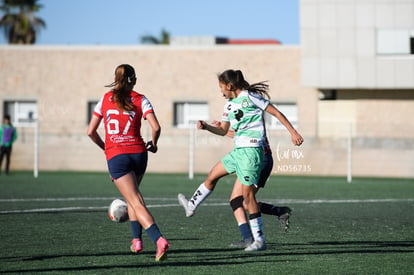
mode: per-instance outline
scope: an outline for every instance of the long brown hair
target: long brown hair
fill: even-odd
[[[133,105],[129,96],[129,93],[133,88],[136,83],[136,77],[134,68],[128,64],[121,64],[116,68],[115,73],[115,81],[110,84],[104,87],[113,87],[113,97],[116,102],[118,108],[122,110],[129,111],[133,110]]]
[[[263,97],[270,99],[270,95],[268,93],[269,85],[264,81],[252,84],[250,84],[245,80],[243,75],[241,71],[239,70],[227,70],[222,73],[218,75],[218,80],[223,83],[226,84],[232,84],[232,90],[237,90],[237,89],[250,91],[249,92],[258,94]]]

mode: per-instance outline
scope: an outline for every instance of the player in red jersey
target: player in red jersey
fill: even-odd
[[[148,157],[147,151],[157,153],[157,143],[161,132],[161,128],[150,102],[145,96],[132,90],[136,83],[136,77],[134,68],[126,63],[117,67],[115,71],[115,80],[112,84],[105,86],[113,88],[100,99],[95,109],[88,128],[87,134],[105,153],[108,165],[109,172],[116,186],[128,204],[128,213],[131,224],[133,238],[131,248],[131,252],[140,252],[142,248],[142,228],[144,228],[149,238],[156,244],[157,248],[155,259],[158,261],[165,260],[169,244],[162,235],[146,205],[139,190],[139,186],[146,170]],[[147,120],[152,130],[152,140],[145,143],[141,135],[141,119]],[[104,122],[105,134],[105,143],[97,132],[102,118]]]

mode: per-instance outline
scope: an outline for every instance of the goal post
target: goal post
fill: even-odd
[[[38,121],[36,120],[34,124],[34,157],[33,170],[33,174],[34,178],[38,178],[38,163],[39,139],[39,130]]]
[[[352,182],[352,129],[353,125],[354,124],[350,123],[349,128],[348,138],[347,151],[347,182],[350,183]]]
[[[39,159],[39,125],[37,120],[34,120],[30,122],[18,122],[13,126],[16,128],[22,128],[20,129],[26,128],[33,129],[33,176],[34,178],[38,178],[39,170],[39,163],[38,165]]]
[[[195,147],[195,136],[196,126],[196,122],[192,122],[190,123],[189,132],[189,153],[188,160],[189,158],[188,165],[189,163],[188,173],[188,177],[191,181],[194,177],[194,165],[195,159],[194,161]]]

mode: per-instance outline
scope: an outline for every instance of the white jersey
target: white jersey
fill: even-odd
[[[249,93],[246,89],[239,94],[238,98],[229,99],[225,105],[223,114],[222,121],[230,123],[230,127],[235,132],[233,140],[235,147],[259,147],[264,145],[265,137],[265,128],[263,116],[264,116],[263,112],[270,103],[269,101],[257,94]]]

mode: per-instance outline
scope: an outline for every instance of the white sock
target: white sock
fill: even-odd
[[[249,222],[254,240],[257,240],[264,241],[263,225],[262,221],[262,217],[256,217],[258,218],[250,219]]]
[[[209,196],[212,191],[212,190],[207,189],[204,184],[203,182],[197,189],[189,201],[188,208],[193,211]]]

